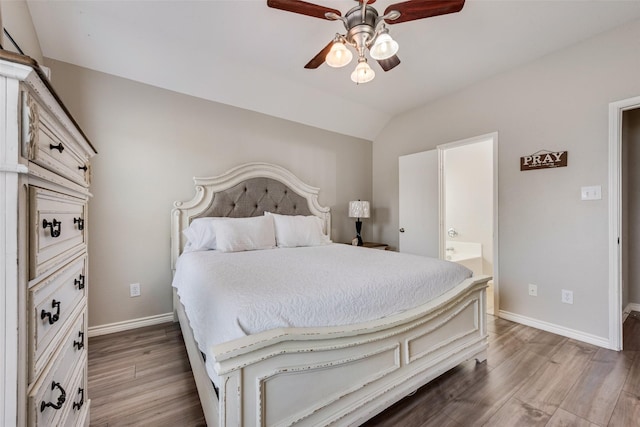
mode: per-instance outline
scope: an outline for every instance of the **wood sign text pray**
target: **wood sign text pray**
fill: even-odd
[[[520,171],[542,169],[549,168],[566,167],[568,162],[568,152],[566,151],[553,152],[544,150],[545,151],[540,151],[531,155],[522,157],[520,159]]]

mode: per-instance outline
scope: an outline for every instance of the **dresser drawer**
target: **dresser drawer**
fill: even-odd
[[[77,366],[81,365],[82,376],[86,379],[86,351],[75,352],[74,349],[62,348],[55,358],[50,370],[48,370],[32,388],[28,400],[28,420],[30,426],[48,426],[61,425],[69,408],[73,409],[73,402],[80,402],[78,390],[81,383],[74,374]]]
[[[79,341],[79,332],[86,332],[85,306],[86,284],[86,254],[73,261],[68,265],[30,288],[28,292],[29,308],[29,327],[30,383],[44,370],[53,351],[65,337],[64,336],[78,312],[82,310],[81,318],[77,320],[70,333],[72,337],[67,337],[68,347],[74,347],[73,341]]]
[[[37,187],[30,187],[30,275],[30,279],[34,279],[45,272],[58,266],[65,262],[74,254],[84,249],[86,241],[86,231],[85,222],[87,209],[85,200]]]
[[[69,392],[67,394],[67,398],[71,400],[62,421],[59,425],[67,427],[76,427],[88,425],[88,413],[90,404],[87,393],[88,387],[88,381],[87,364],[83,363],[74,375]]]
[[[49,116],[47,112],[31,102],[30,108],[39,110],[37,114],[31,116],[31,120],[37,120],[37,125],[31,127],[32,131],[29,142],[29,160],[43,167],[63,176],[76,183],[88,187],[90,183],[90,166],[88,156],[73,143],[73,139],[53,120]]]

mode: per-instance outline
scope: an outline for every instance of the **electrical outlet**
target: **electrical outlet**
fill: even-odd
[[[561,295],[561,299],[562,303],[571,304],[573,304],[573,292],[569,290],[564,290],[563,288]]]
[[[136,297],[141,295],[141,290],[140,283],[132,283],[134,284],[130,284],[130,297]]]
[[[533,296],[536,297],[537,295],[537,285],[533,284],[529,284],[528,287],[528,292],[529,296]]]

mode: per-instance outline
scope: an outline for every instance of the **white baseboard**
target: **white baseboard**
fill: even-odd
[[[631,311],[635,311],[640,312],[640,304],[632,303],[630,303],[624,308],[623,313],[623,322],[626,320],[629,315]]]
[[[567,328],[550,323],[505,311],[501,310],[499,312],[499,317],[535,328],[580,341],[608,349],[612,349],[612,348],[608,339],[583,332]]]
[[[88,327],[88,337],[92,337],[114,333],[133,329],[165,323],[174,321],[174,313],[169,313],[130,320],[92,327]]]

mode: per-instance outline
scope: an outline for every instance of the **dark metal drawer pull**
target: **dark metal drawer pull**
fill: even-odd
[[[82,171],[86,172],[88,168],[87,167],[86,165],[82,166],[78,166],[79,171],[80,170],[84,170]]]
[[[52,315],[52,313],[51,312],[47,312],[43,309],[42,308],[41,315],[41,319],[43,320],[46,318],[50,319],[49,320],[49,324],[53,324],[59,320],[60,310],[60,301],[56,301],[55,298],[52,302],[52,308],[57,309],[56,313]]]
[[[50,144],[50,150],[54,150],[54,149],[59,151],[60,154],[64,149],[62,143],[60,143],[57,145]]]
[[[77,350],[82,350],[80,349],[84,348],[84,333],[81,331],[78,332],[79,340],[80,340],[79,342],[74,340],[73,345],[75,347],[77,347]]]
[[[79,287],[77,288],[80,290],[84,289],[85,285],[85,276],[81,274],[80,274],[78,279],[74,279],[74,284]]]
[[[54,239],[60,236],[61,228],[61,222],[56,220],[55,217],[52,222],[50,222],[45,219],[43,219],[43,227],[46,231],[46,228],[51,228],[51,235]]]
[[[80,402],[74,402],[72,407],[75,409],[80,410],[84,403],[84,390],[83,388],[79,388],[78,390],[78,394],[82,395],[81,396]]]
[[[53,381],[52,383],[51,390],[59,389],[61,393],[57,400],[56,404],[50,402],[46,402],[42,401],[40,407],[40,411],[43,412],[47,407],[51,407],[56,410],[59,410],[66,401],[66,392],[59,383]]]
[[[74,218],[74,224],[78,224],[78,230],[83,230],[84,228],[84,219],[80,217],[76,218]]]

